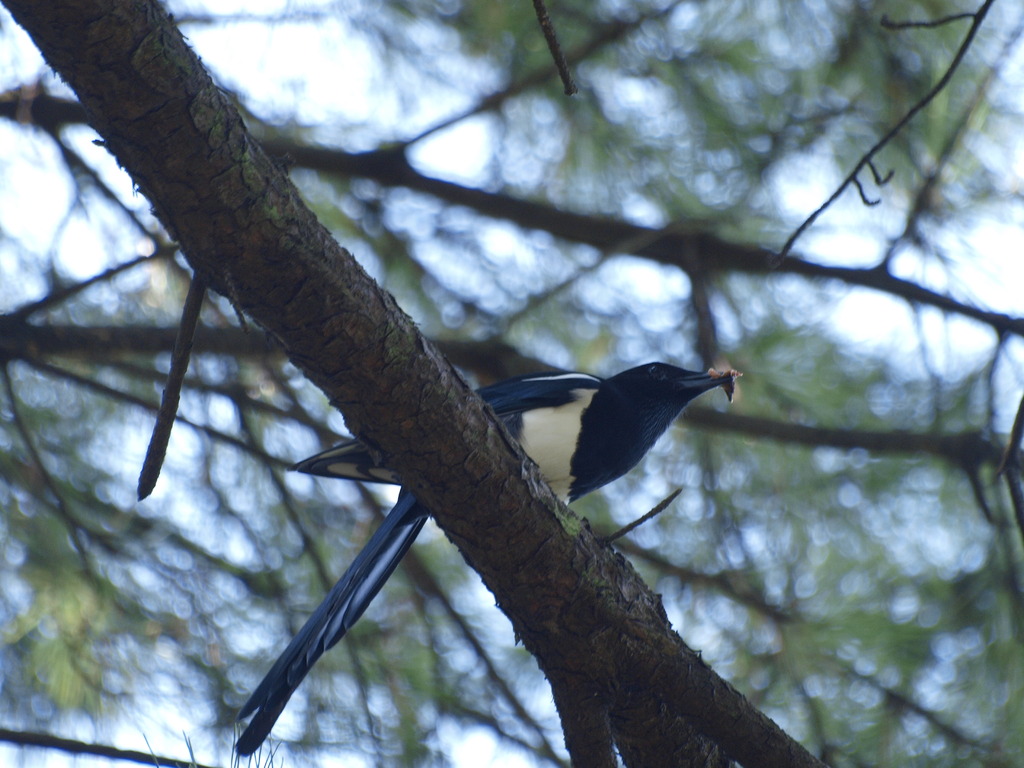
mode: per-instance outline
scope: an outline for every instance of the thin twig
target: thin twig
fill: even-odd
[[[877,205],[881,202],[881,198],[873,199],[868,197],[859,178],[855,176],[852,181],[856,187],[863,204],[870,207]]]
[[[570,96],[577,93],[578,89],[569,70],[568,64],[557,39],[556,33],[543,0],[533,0],[533,5],[542,31],[563,83],[565,95]]]
[[[42,480],[43,485],[48,489],[54,500],[54,510],[67,529],[69,538],[86,574],[94,584],[100,584],[87,543],[83,538],[84,529],[69,508],[53,476],[46,467],[37,449],[28,426],[21,415],[15,388],[7,365],[0,366],[0,374],[10,406],[12,421],[28,453],[30,461]]]
[[[877,153],[887,144],[925,107],[947,86],[970,46],[982,22],[995,0],[986,0],[973,15],[974,20],[952,62],[943,76],[930,91],[909,110],[900,121],[869,149],[832,195],[799,226],[786,242],[781,250],[769,259],[773,267],[778,266],[789,253],[797,240],[840,196],[852,183],[860,187],[856,177],[872,160]]]
[[[954,14],[934,20],[896,22],[890,19],[887,15],[883,15],[880,21],[881,26],[886,29],[895,30],[914,28],[935,28],[953,22],[973,17],[976,14],[969,12]]]
[[[67,300],[79,293],[96,284],[110,280],[120,273],[152,260],[173,253],[172,248],[158,250],[151,254],[140,256],[110,268],[87,279],[72,285],[55,289],[39,300],[25,304],[7,316],[10,321],[23,321],[33,314],[38,313]]]
[[[679,488],[671,493],[651,510],[641,517],[625,526],[614,533],[604,538],[603,543],[608,544],[625,535],[664,511],[679,495],[683,489]]]
[[[712,299],[709,288],[709,281],[706,274],[698,270],[693,270],[690,279],[691,287],[689,303],[695,320],[697,332],[697,346],[701,361],[705,367],[713,366],[718,353],[718,336],[714,313],[712,309]]]
[[[873,160],[869,160],[868,165],[869,169],[871,170],[874,181],[877,186],[883,186],[889,183],[893,178],[896,172],[892,169],[883,175],[879,172],[875,165]]]
[[[1024,489],[1021,484],[1019,477],[1011,473],[1007,473],[1006,478],[1009,493],[1014,510],[1016,523],[1023,539],[1024,539]]]
[[[887,269],[893,258],[899,244],[913,237],[918,238],[922,234],[917,222],[930,207],[935,196],[934,191],[938,184],[944,168],[948,165],[956,149],[962,144],[972,117],[977,113],[1024,33],[1024,17],[1003,43],[1002,48],[990,66],[985,77],[974,91],[969,103],[963,111],[939,152],[936,154],[933,166],[916,192],[914,200],[909,210],[903,232],[892,240],[881,262],[881,268]],[[1005,337],[1000,333],[1000,340]]]
[[[991,508],[985,495],[984,488],[977,466],[969,466],[964,468],[969,483],[979,509],[989,524],[995,525],[996,521]]]
[[[545,66],[526,74],[523,78],[485,96],[465,110],[448,117],[427,127],[423,131],[404,141],[402,146],[409,146],[421,141],[425,138],[475,115],[495,110],[507,101],[533,87],[546,81],[549,74],[549,69]],[[572,49],[565,56],[567,62],[574,63],[584,60],[606,45],[621,39],[647,22],[665,17],[681,4],[684,0],[674,0],[674,2],[645,14],[639,14],[628,20],[613,20],[597,30],[595,36]]]
[[[170,368],[153,432],[140,474],[138,486],[138,497],[140,501],[148,497],[154,488],[160,473],[178,407],[183,381],[188,368],[195,333],[201,308],[206,291],[206,282],[196,274],[192,279],[183,309],[181,322],[173,350]]]
[[[532,315],[538,307],[563,291],[578,284],[581,277],[595,272],[607,262],[611,257],[622,254],[635,253],[667,236],[684,230],[687,224],[681,221],[674,220],[658,229],[638,228],[623,238],[600,248],[600,254],[594,262],[575,271],[558,283],[538,293],[531,295],[523,306],[503,318],[503,328],[508,329],[521,319]]]
[[[150,752],[120,749],[110,746],[62,738],[48,734],[6,729],[0,729],[0,741],[18,745],[59,751],[75,755],[90,755],[102,757],[108,760],[117,760],[134,762],[150,766],[154,765],[199,768],[209,768],[191,759],[187,760],[154,755]]]
[[[123,391],[65,369],[34,359],[26,359],[26,364],[42,373],[65,380],[118,402],[124,402],[156,413],[160,409],[157,405],[129,392]],[[200,424],[178,414],[176,420],[201,434],[250,454],[261,455],[249,444],[237,438],[206,425]],[[292,462],[283,459],[273,458],[282,467],[290,466]]]

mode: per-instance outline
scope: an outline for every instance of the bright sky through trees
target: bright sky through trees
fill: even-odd
[[[731,365],[745,372],[735,404],[702,401],[631,475],[575,507],[599,536],[611,534],[682,488],[670,508],[614,545],[658,594],[682,639],[783,729],[829,765],[1011,766],[1024,759],[1024,519],[1013,495],[1021,470],[997,473],[1024,390],[1024,245],[1021,8],[995,2],[949,83],[874,159],[881,186],[866,168],[851,187],[810,228],[776,269],[768,257],[949,69],[973,18],[898,29],[880,22],[935,21],[982,6],[918,3],[574,2],[548,8],[581,93],[565,98],[530,4],[352,0],[344,3],[167,4],[190,44],[325,225],[468,377],[481,383],[546,365],[606,374],[655,358],[696,368]],[[228,765],[233,714],[393,501],[389,489],[298,477],[284,467],[345,434],[344,420],[250,318],[246,329],[224,296],[208,295],[165,466],[152,498],[137,504],[134,496],[191,270],[158,223],[147,200],[109,154],[25,33],[0,9],[0,495],[1,727],[148,752],[184,758],[183,731],[204,765]],[[557,766],[567,755],[550,688],[480,579],[433,524],[362,624],[311,673],[275,730],[284,764]],[[121,766],[125,763],[0,744],[0,764]]]

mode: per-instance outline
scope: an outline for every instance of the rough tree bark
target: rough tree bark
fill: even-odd
[[[551,682],[574,764],[591,768],[615,765],[614,747],[631,766],[724,765],[727,756],[747,766],[817,766],[822,765],[713,672],[674,633],[658,600],[622,558],[592,535],[587,525],[555,500],[513,440],[430,343],[424,340],[388,294],[380,290],[304,205],[288,178],[247,132],[238,114],[215,86],[162,7],[152,0],[70,0],[61,3],[3,0],[18,22],[26,28],[50,64],[75,89],[95,129],[147,198],[198,274],[280,342],[291,360],[328,394],[359,438],[388,458],[486,583]]]

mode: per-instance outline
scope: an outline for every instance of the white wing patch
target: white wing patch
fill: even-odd
[[[320,469],[332,476],[345,479],[362,480],[372,482],[380,482],[392,484],[400,484],[400,480],[396,472],[388,468],[362,464],[340,461],[324,463]]]
[[[526,381],[553,381],[573,379],[581,380],[587,382],[592,382],[599,385],[602,380],[594,376],[577,372],[569,373],[545,375],[537,375],[528,377]]]
[[[550,487],[563,501],[567,501],[574,478],[571,473],[571,461],[579,434],[582,414],[590,404],[597,389],[580,389],[572,390],[575,400],[571,403],[553,408],[539,408],[522,413],[522,427],[520,442],[524,450],[539,467]],[[578,373],[563,377],[550,377],[555,378],[579,377]]]
[[[365,447],[357,440],[350,440],[299,462],[292,467],[293,470],[314,475],[347,479],[399,484],[400,482],[397,475],[392,469],[375,465]]]

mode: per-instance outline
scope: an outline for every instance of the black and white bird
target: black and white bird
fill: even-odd
[[[633,368],[606,379],[580,373],[545,373],[516,377],[478,390],[480,395],[502,419],[541,472],[553,491],[565,502],[572,501],[622,476],[636,465],[691,400],[711,389],[723,387],[731,399],[736,372],[693,372],[662,363],[653,363]],[[294,691],[320,656],[339,641],[356,622],[395,569],[425,523],[430,512],[404,489],[384,522],[282,654],[239,713],[239,720],[254,715],[236,745],[241,756],[253,753],[264,741]],[[364,445],[353,439],[296,464],[293,469],[314,475],[399,484],[400,480],[392,470],[375,465]]]

